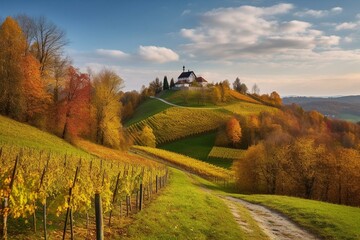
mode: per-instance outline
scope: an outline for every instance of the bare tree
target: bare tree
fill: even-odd
[[[26,52],[29,52],[30,48],[30,47],[33,43],[35,39],[36,30],[36,26],[34,18],[27,16],[29,15],[24,14],[20,14],[15,17],[16,22],[17,21],[21,28],[24,34],[27,44],[26,48]]]
[[[258,95],[260,94],[260,90],[257,84],[255,83],[252,88],[252,93]]]
[[[35,20],[36,29],[35,34],[35,39],[33,47],[34,54],[39,61],[41,65],[40,69],[42,77],[46,72],[46,71],[54,69],[54,59],[57,57],[62,55],[62,51],[64,46],[68,45],[68,40],[66,39],[66,35],[65,31],[64,31],[44,17],[40,17]]]

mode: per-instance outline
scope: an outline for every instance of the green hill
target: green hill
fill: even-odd
[[[8,145],[20,147],[24,147],[33,148],[38,150],[42,150],[49,151],[61,154],[72,154],[76,155],[91,156],[84,151],[80,149],[75,147],[69,143],[64,140],[46,132],[40,130],[36,128],[23,123],[18,122],[6,117],[0,115],[0,145]]]

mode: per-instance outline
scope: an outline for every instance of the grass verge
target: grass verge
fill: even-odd
[[[142,212],[135,216],[135,222],[128,228],[127,239],[225,239],[245,239],[244,234],[235,221],[232,215],[222,200],[209,193],[202,190],[191,182],[195,181],[190,178],[184,173],[173,168],[170,183],[157,200]]]
[[[360,239],[360,208],[353,207],[334,204],[317,201],[285,196],[265,195],[247,195],[231,194],[231,196],[243,199],[250,202],[262,204],[278,211],[286,215],[295,222],[315,233],[325,239],[353,240]]]

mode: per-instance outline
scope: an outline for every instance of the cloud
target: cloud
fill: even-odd
[[[300,59],[303,57],[307,59],[309,55],[316,56],[323,56],[318,53],[336,47],[340,44],[341,37],[334,35],[327,36],[323,31],[315,29],[313,25],[309,22],[296,20],[280,21],[280,14],[288,14],[293,9],[293,5],[289,4],[278,4],[270,7],[263,7],[243,6],[236,8],[220,8],[212,10],[203,14],[200,23],[194,28],[184,28],[180,30],[180,35],[190,41],[182,46],[187,54],[192,54],[200,58],[205,59],[214,58],[220,61],[237,61],[253,59],[266,59],[278,60],[292,58]],[[305,54],[298,56],[293,56],[294,52]]]
[[[310,9],[298,12],[297,12],[293,15],[300,17],[312,17],[319,18],[327,16],[333,14],[339,14],[344,10],[340,7],[335,7],[329,10],[316,10]]]
[[[122,59],[129,57],[130,55],[119,50],[102,49],[96,49],[96,53],[102,56],[107,57]]]
[[[350,30],[354,29],[358,27],[358,23],[350,22],[345,22],[343,23],[339,24],[334,28],[338,31],[343,30]]]
[[[152,62],[163,63],[180,60],[179,59],[179,55],[172,50],[168,48],[155,46],[141,46],[143,45],[139,46],[138,53],[141,59]]]
[[[189,9],[187,9],[183,11],[181,15],[182,16],[187,15],[191,13],[191,10]]]

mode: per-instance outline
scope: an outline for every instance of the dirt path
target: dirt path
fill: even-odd
[[[235,203],[240,204],[246,207],[250,212],[252,216],[258,224],[259,226],[270,239],[279,240],[283,240],[304,239],[308,240],[320,239],[315,236],[304,229],[303,229],[294,223],[286,217],[278,213],[263,206],[256,204],[250,203],[246,201],[239,199],[231,197],[225,197],[229,202],[225,201],[232,213],[235,219],[239,219],[239,213],[233,205]],[[242,228],[246,227],[243,222],[237,220],[239,224]]]
[[[167,101],[161,98],[156,97],[154,96],[150,96],[150,98],[159,100],[160,101],[171,106],[182,108],[193,109],[218,109],[222,107],[190,107],[178,105]]]

